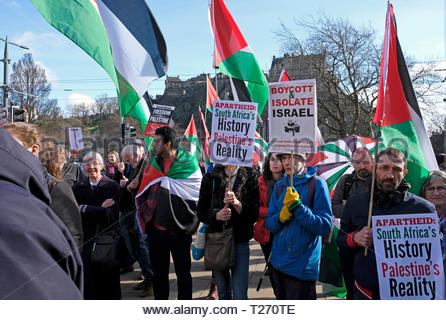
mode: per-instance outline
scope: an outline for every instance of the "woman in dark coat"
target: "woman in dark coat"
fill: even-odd
[[[257,219],[259,214],[259,191],[256,171],[251,168],[216,165],[214,169],[203,177],[200,192],[200,196],[198,204],[198,216],[201,221],[208,224],[207,233],[218,232],[223,231],[223,226],[233,227],[233,233],[235,242],[236,260],[235,266],[229,270],[221,271],[213,271],[214,278],[217,285],[219,299],[224,300],[235,299],[239,300],[247,298],[249,270],[249,240],[252,239],[254,233],[253,226]],[[229,175],[230,177],[230,191],[226,190]]]
[[[73,191],[81,212],[84,235],[84,244],[82,252],[82,258],[84,265],[84,299],[121,299],[119,267],[103,269],[93,265],[91,262],[91,253],[96,233],[101,229],[105,229],[118,222],[119,216],[119,199],[120,189],[117,183],[104,175],[100,174],[104,164],[102,158],[99,153],[91,152],[86,154],[83,160],[84,169],[88,178],[73,185]]]

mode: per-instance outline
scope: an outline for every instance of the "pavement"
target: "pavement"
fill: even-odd
[[[265,300],[276,300],[268,277],[264,277],[260,290],[256,291],[257,285],[265,267],[265,260],[259,244],[255,240],[250,240],[250,258],[248,296],[250,300],[260,299]],[[208,293],[211,282],[211,271],[206,269],[202,259],[198,261],[192,260],[191,272],[193,281],[193,300],[204,300]],[[139,297],[140,291],[134,290],[133,286],[140,282],[139,278],[140,274],[140,269],[137,262],[134,266],[134,271],[126,273],[121,275],[121,288],[123,300],[154,300],[153,295],[143,298]],[[174,301],[177,297],[177,292],[176,275],[174,271],[173,263],[171,261],[169,279],[170,287],[170,294],[169,299]],[[340,299],[326,294],[329,288],[324,284],[318,282],[316,288],[318,300],[338,300]]]

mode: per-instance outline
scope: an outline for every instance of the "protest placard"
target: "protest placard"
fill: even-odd
[[[316,79],[310,79],[308,80],[303,80],[269,83],[269,138],[270,152],[288,152],[292,151],[302,153],[315,153],[317,143],[316,139],[317,117]]]
[[[82,131],[81,127],[67,127],[66,130],[67,134],[69,138],[70,148],[70,150],[73,150],[84,149],[82,133]]]
[[[372,216],[373,240],[377,266],[381,299],[388,300],[402,299],[400,300],[444,299],[444,275],[438,219],[437,214],[428,214]]]
[[[150,116],[146,127],[144,131],[143,136],[154,137],[156,129],[163,126],[168,126],[171,118],[175,109],[175,106],[169,106],[154,104],[152,108],[152,112]]]
[[[212,123],[212,131],[210,144],[211,154],[211,162],[215,163],[242,166],[252,166],[254,149],[255,131],[257,112],[257,103],[219,100],[214,100]]]

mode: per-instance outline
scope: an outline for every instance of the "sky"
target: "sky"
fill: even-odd
[[[8,36],[10,41],[29,47],[29,51],[9,45],[9,58],[14,62],[18,60],[27,52],[31,52],[35,61],[45,68],[48,78],[52,84],[52,91],[50,97],[58,99],[60,106],[64,108],[70,103],[87,102],[102,94],[116,97],[116,91],[112,82],[100,66],[77,46],[46,22],[29,0],[0,0],[0,37]],[[376,30],[378,39],[382,42],[387,4],[386,0],[339,0],[335,1],[323,0],[302,1],[292,0],[224,0],[264,72],[269,70],[273,56],[281,56],[280,44],[273,33],[278,30],[282,21],[286,26],[293,27],[293,21],[304,19],[323,13],[330,17],[347,19],[355,26],[370,25]],[[166,40],[169,63],[167,74],[171,76],[179,76],[184,80],[202,73],[214,73],[212,66],[213,41],[208,20],[208,0],[146,0]],[[398,27],[398,36],[404,53],[411,56],[417,62],[445,60],[445,0],[396,0],[392,1]],[[165,76],[151,83],[148,90],[152,96],[163,93]],[[0,41],[0,54],[2,54],[4,44]],[[305,34],[297,30],[300,36],[305,38]]]

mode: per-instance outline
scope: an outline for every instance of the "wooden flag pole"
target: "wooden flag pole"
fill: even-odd
[[[370,229],[371,225],[373,207],[374,193],[375,186],[376,174],[377,161],[379,150],[380,131],[377,128],[375,147],[374,163],[373,167],[371,187],[371,192],[369,206],[368,218],[367,229]],[[364,256],[367,256],[368,252],[368,247],[366,247],[364,252]]]
[[[291,188],[293,187],[293,183],[294,167],[294,151],[292,151],[291,154],[291,169],[290,184]]]

